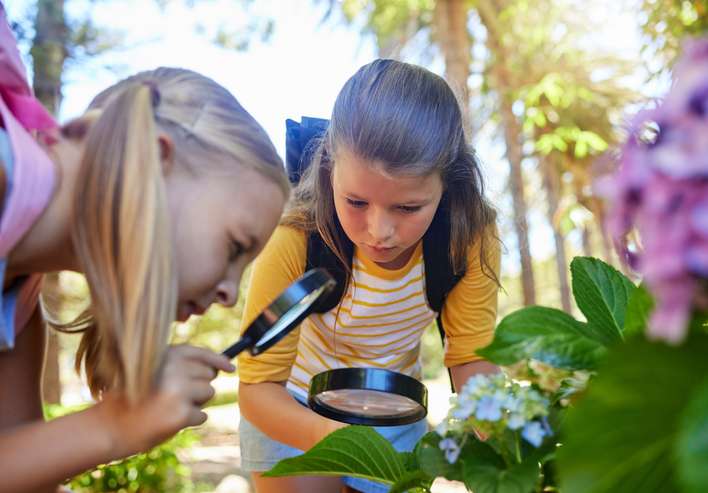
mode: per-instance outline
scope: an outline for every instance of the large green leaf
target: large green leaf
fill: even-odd
[[[432,478],[423,471],[417,470],[419,471],[410,471],[403,474],[393,486],[392,486],[388,493],[403,493],[413,491],[429,491],[429,490],[434,478]]]
[[[531,493],[539,480],[540,465],[537,460],[530,458],[520,464],[515,464],[508,468],[499,456],[493,457],[489,454],[480,450],[476,455],[475,460],[468,460],[466,455],[463,464],[463,470],[465,486],[476,493]],[[474,445],[479,447],[479,443]]]
[[[626,337],[644,332],[648,324],[649,317],[654,307],[654,301],[651,295],[646,288],[644,284],[640,284],[631,294],[627,305],[623,335]]]
[[[590,257],[575,257],[571,263],[572,282],[573,292],[577,305],[585,316],[588,323],[586,329],[588,336],[607,346],[622,340],[622,331],[624,327],[626,310],[629,297],[636,288],[629,279],[612,267],[598,259]]]
[[[404,460],[388,441],[370,427],[358,426],[348,426],[329,435],[308,451],[300,456],[280,461],[269,471],[263,475],[268,477],[300,475],[339,476],[345,475],[364,478],[393,484],[405,474]]]
[[[557,368],[573,370],[594,369],[606,351],[603,345],[587,336],[586,324],[578,321],[563,311],[545,307],[534,306],[521,309],[506,316],[497,327],[493,342],[488,346],[478,351],[478,354],[491,361],[500,365],[509,365],[524,359],[533,359],[541,361]]]
[[[705,493],[708,489],[708,377],[697,388],[685,410],[680,425],[680,429],[677,444],[677,455],[679,459],[679,480],[687,493]]]
[[[561,479],[561,490],[576,493],[598,493],[638,491],[645,493],[678,491],[675,447],[680,430],[682,413],[708,371],[708,334],[692,334],[684,345],[677,348],[636,338],[613,347],[599,370],[599,375],[591,382],[586,393],[575,408],[570,409],[563,423],[563,445],[558,451],[558,469]]]

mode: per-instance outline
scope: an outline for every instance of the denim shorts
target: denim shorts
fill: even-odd
[[[280,460],[300,455],[302,451],[269,438],[241,415],[239,429],[242,469],[250,473],[268,471]],[[423,419],[415,423],[407,425],[387,427],[374,427],[376,431],[393,444],[394,448],[400,452],[411,452],[418,441],[427,431],[427,421]],[[385,493],[389,491],[389,485],[365,479],[352,477],[342,477],[344,483],[353,488],[365,493]]]

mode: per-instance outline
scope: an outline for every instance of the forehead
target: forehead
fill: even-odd
[[[378,198],[393,202],[407,202],[428,200],[442,191],[442,182],[438,173],[419,175],[408,173],[390,174],[384,162],[366,160],[350,152],[343,150],[337,153],[332,174],[333,183],[339,192],[369,199]]]

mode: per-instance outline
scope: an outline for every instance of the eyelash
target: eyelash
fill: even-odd
[[[420,211],[421,206],[398,206],[398,209],[402,212],[406,214],[411,214]],[[352,207],[359,209],[363,208],[368,204],[364,201],[360,201],[346,198],[347,203]]]
[[[228,259],[229,263],[231,263],[235,261],[241,254],[243,252],[243,248],[241,244],[235,241],[233,241],[230,246]]]
[[[369,204],[363,201],[354,200],[347,198],[346,200],[349,205],[355,208],[362,208]]]

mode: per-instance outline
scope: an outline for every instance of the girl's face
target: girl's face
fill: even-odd
[[[337,153],[332,174],[332,182],[335,208],[343,229],[351,241],[370,259],[385,268],[395,269],[404,266],[415,247],[430,225],[442,196],[443,186],[440,176],[436,173],[426,176],[392,176],[384,171],[383,163],[365,161],[344,148]]]
[[[183,321],[193,314],[202,314],[214,301],[226,306],[233,306],[237,301],[240,281],[244,268],[260,252],[276,226],[282,213],[285,198],[278,185],[256,171],[247,167],[241,167],[238,171],[228,175],[213,173],[195,177],[180,166],[175,166],[166,177],[178,276],[179,291],[177,320]]]

